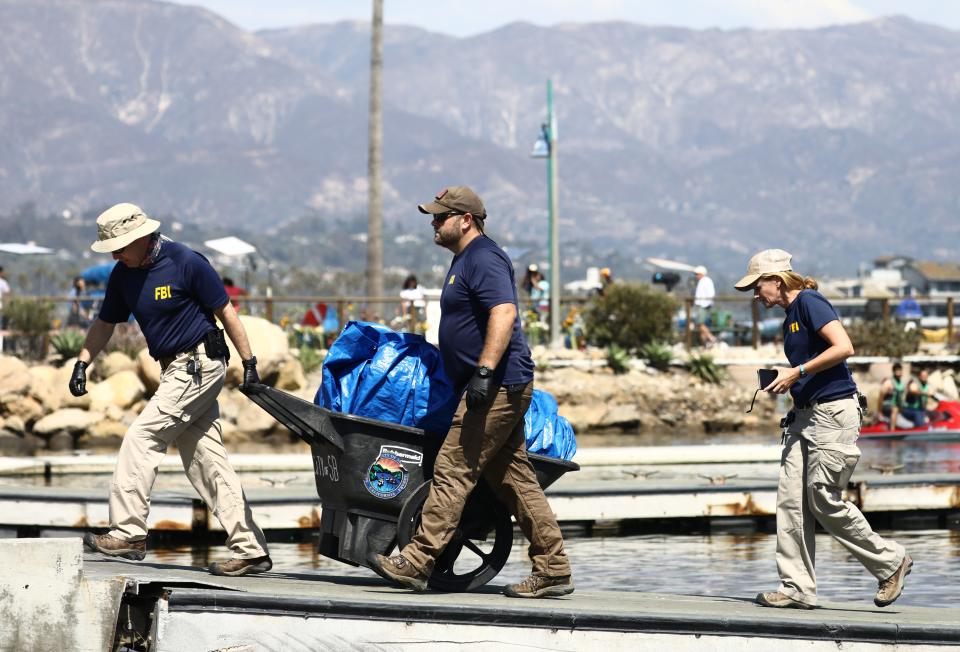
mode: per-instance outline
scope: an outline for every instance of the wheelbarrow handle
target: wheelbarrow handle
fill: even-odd
[[[331,422],[330,411],[300,398],[261,383],[255,383],[242,386],[240,391],[286,427],[296,434],[307,443],[312,445],[326,442],[337,448],[340,452],[344,452],[344,441]]]

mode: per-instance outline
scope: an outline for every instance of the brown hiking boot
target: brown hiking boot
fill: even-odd
[[[225,562],[215,562],[209,566],[210,572],[215,575],[226,576],[241,576],[266,572],[272,569],[272,561],[268,554],[260,557],[247,559],[241,558],[233,558]]]
[[[531,574],[518,583],[507,585],[504,590],[504,594],[510,597],[527,598],[557,597],[569,594],[574,591],[574,586],[570,575],[554,577],[549,577],[535,574]]]
[[[377,568],[373,569],[383,577],[418,592],[422,592],[427,589],[428,577],[419,571],[401,554],[397,554],[389,558],[378,554],[375,563]]]
[[[815,605],[810,605],[794,599],[779,591],[759,593],[756,597],[756,602],[761,605],[767,607],[781,608],[814,609]]]
[[[83,538],[84,547],[91,552],[99,552],[106,555],[139,561],[144,559],[146,550],[145,540],[135,541],[127,541],[108,534],[98,535],[91,533],[86,533]]]
[[[898,569],[888,578],[879,582],[878,590],[874,600],[875,605],[879,607],[885,607],[897,600],[901,594],[906,576],[912,572],[913,560],[906,552]]]

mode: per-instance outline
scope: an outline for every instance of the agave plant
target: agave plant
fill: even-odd
[[[691,374],[706,382],[713,384],[719,384],[723,381],[724,370],[717,364],[711,355],[706,354],[702,355],[691,355],[689,361],[689,367]]]
[[[668,369],[673,357],[673,352],[671,348],[662,342],[651,342],[641,347],[640,352],[640,357],[646,360],[649,366],[660,371],[664,371]]]
[[[78,355],[82,348],[85,340],[85,334],[81,329],[70,328],[61,331],[51,337],[50,343],[58,355],[60,364]]]
[[[629,354],[625,349],[615,344],[612,344],[606,348],[606,360],[607,364],[615,374],[622,374],[629,371]]]

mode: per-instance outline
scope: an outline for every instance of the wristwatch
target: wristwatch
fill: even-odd
[[[479,366],[476,371],[476,375],[482,378],[486,378],[491,377],[492,371],[489,367],[485,366]]]
[[[799,375],[800,378],[806,378],[808,374],[803,364],[798,365]]]

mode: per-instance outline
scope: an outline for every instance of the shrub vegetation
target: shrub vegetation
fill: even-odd
[[[588,341],[593,345],[604,348],[615,345],[633,353],[648,343],[669,340],[671,336],[671,321],[677,305],[671,296],[653,290],[648,284],[632,283],[618,283],[608,287],[603,296],[599,296],[586,311],[585,321]]]

